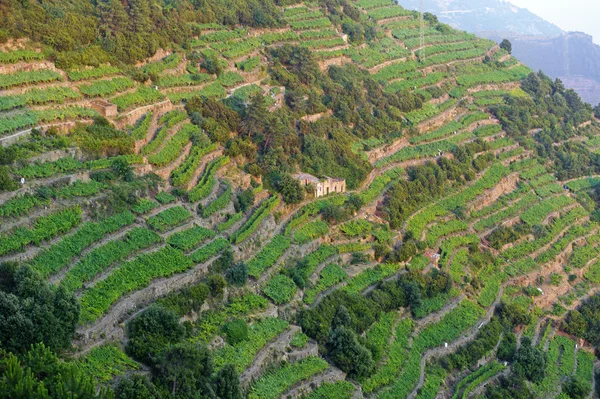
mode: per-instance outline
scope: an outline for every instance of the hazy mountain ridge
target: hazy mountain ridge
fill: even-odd
[[[514,32],[522,35],[543,36],[552,37],[561,35],[563,31],[557,26],[545,20],[526,9],[517,7],[508,2],[500,0],[434,0],[424,2],[424,11],[436,14],[442,22],[449,24],[453,27],[475,33],[482,31],[505,31]],[[402,6],[410,9],[419,10],[420,6],[420,0],[401,0],[397,2]]]

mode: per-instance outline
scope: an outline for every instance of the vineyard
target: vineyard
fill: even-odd
[[[0,385],[24,375],[23,389],[49,390],[48,396],[80,397],[79,387],[90,397],[202,397],[266,399],[482,398],[595,398],[600,363],[596,359],[600,269],[600,125],[591,108],[562,83],[525,67],[502,46],[439,22],[435,16],[405,9],[391,0],[350,0],[346,2],[255,3],[199,6],[154,5],[149,17],[157,33],[122,35],[107,28],[106,18],[122,18],[116,1],[87,16],[103,37],[92,45],[51,40],[35,42],[28,33],[2,44],[0,52],[0,164],[0,298],[0,351],[6,352]],[[139,16],[147,11],[124,8],[133,29],[146,29]],[[35,397],[31,390],[14,397]]]

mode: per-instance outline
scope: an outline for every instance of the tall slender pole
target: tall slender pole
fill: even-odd
[[[421,53],[424,46],[424,0],[421,0],[420,3],[420,47]]]

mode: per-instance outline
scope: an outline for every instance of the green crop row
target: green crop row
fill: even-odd
[[[462,86],[471,87],[485,84],[500,83],[505,83],[515,81],[519,81],[527,76],[531,71],[527,66],[519,66],[512,69],[506,70],[497,70],[490,72],[486,72],[478,74],[474,74],[459,76],[456,79],[458,84]]]
[[[216,172],[223,166],[229,163],[229,157],[221,156],[210,162],[206,167],[202,175],[199,179],[197,184],[187,193],[189,202],[196,202],[207,197],[212,191],[216,183],[215,178]]]
[[[322,18],[312,19],[311,20],[299,21],[291,22],[290,25],[293,30],[302,30],[315,29],[326,28],[331,26],[331,21],[326,16]]]
[[[150,128],[152,122],[153,116],[153,112],[148,112],[131,130],[131,135],[136,141],[145,139]]]
[[[380,368],[378,368],[375,373],[361,383],[364,392],[370,393],[380,388],[390,384],[394,381],[401,370],[407,359],[407,352],[409,344],[409,338],[414,327],[414,321],[408,317],[400,320],[395,329],[394,338],[388,348],[383,352],[387,357]]]
[[[393,263],[383,263],[385,264],[380,264],[372,268],[364,270],[350,279],[347,284],[342,290],[352,293],[358,294],[360,293],[370,286],[380,281],[397,273],[400,269],[400,265]]]
[[[424,77],[404,80],[394,82],[388,85],[386,90],[391,93],[393,93],[405,90],[411,90],[427,86],[431,86],[439,82],[447,76],[447,74],[443,72],[433,72]]]
[[[289,328],[289,323],[281,319],[272,317],[269,317],[261,321],[255,323],[248,328],[248,338],[234,346],[228,344],[224,347],[217,350],[214,355],[214,364],[218,370],[227,364],[233,364],[237,372],[241,373],[253,363],[255,357],[262,348],[278,336]]]
[[[371,18],[377,21],[385,19],[403,16],[408,16],[412,15],[412,12],[403,8],[399,6],[390,6],[392,7],[379,8],[368,11],[367,15]]]
[[[279,305],[289,303],[294,297],[296,293],[297,289],[295,282],[290,278],[282,274],[278,274],[269,280],[265,287],[263,287],[262,292],[268,297],[276,304]]]
[[[406,366],[402,371],[399,377],[390,389],[382,393],[379,397],[386,399],[405,397],[411,392],[419,379],[421,358],[422,354],[428,349],[441,345],[445,342],[451,342],[457,338],[466,330],[474,324],[484,314],[484,310],[474,303],[464,299],[459,306],[446,314],[441,321],[429,325],[422,330],[415,338],[412,346],[409,351]]]
[[[222,251],[229,246],[229,242],[225,239],[220,236],[213,241],[197,250],[190,255],[190,259],[196,264],[203,263]]]
[[[162,93],[156,89],[145,86],[139,86],[135,92],[124,94],[111,99],[111,102],[117,106],[120,111],[122,111],[135,106],[142,106],[154,103],[164,99],[164,97]]]
[[[290,220],[286,226],[284,234],[289,235],[293,229],[306,222],[310,217],[314,216],[320,212],[323,208],[330,204],[335,205],[341,205],[345,203],[347,197],[340,195],[334,195],[325,199],[313,201],[299,209],[296,213]]]
[[[52,191],[52,196],[55,198],[64,199],[68,199],[78,197],[82,197],[91,196],[97,194],[106,188],[108,186],[104,183],[100,183],[96,181],[92,180],[88,182],[83,182],[78,180],[73,183]]]
[[[375,200],[378,196],[382,194],[386,186],[404,174],[404,169],[396,167],[385,172],[381,175],[376,177],[370,185],[369,188],[363,191],[359,194],[362,200],[366,204],[368,204]]]
[[[33,61],[39,61],[44,59],[45,57],[43,53],[30,50],[15,50],[7,52],[0,52],[0,64],[13,64],[22,61],[28,62]]]
[[[189,183],[200,164],[203,156],[217,149],[217,143],[212,143],[207,145],[193,145],[189,155],[186,158],[181,164],[171,172],[171,179],[174,186],[183,186]]]
[[[573,198],[562,195],[560,196],[545,199],[538,203],[532,206],[520,215],[521,220],[525,223],[531,226],[541,224],[547,215],[571,204],[575,202]]]
[[[226,304],[218,310],[210,310],[201,314],[198,320],[195,324],[195,329],[192,341],[208,343],[219,331],[221,326],[226,323],[229,319],[240,318],[254,311],[263,311],[268,307],[269,303],[265,297],[252,293],[247,293],[240,296],[231,296]]]
[[[586,190],[597,187],[600,183],[600,177],[588,177],[568,182],[566,185],[569,189],[575,192]]]
[[[316,285],[304,291],[303,301],[307,304],[312,304],[320,293],[337,284],[345,280],[348,275],[338,264],[331,264],[324,267],[320,274]]]
[[[277,399],[291,387],[295,384],[323,371],[329,368],[329,364],[323,359],[316,357],[308,357],[295,363],[286,365],[274,372],[261,377],[252,386],[248,395],[248,399]]]
[[[457,103],[457,99],[450,99],[439,105],[433,105],[429,103],[425,104],[422,108],[418,110],[412,111],[406,114],[405,117],[412,125],[416,125],[441,113],[451,108]]]
[[[115,160],[120,159],[126,160],[128,164],[141,163],[142,159],[138,156],[118,156],[111,158],[102,158],[98,160],[83,162],[81,162],[73,158],[66,157],[55,161],[40,163],[35,163],[16,170],[15,174],[27,178],[41,178],[50,177],[57,174],[73,172],[81,170],[95,170],[109,168]]]
[[[490,216],[475,223],[474,228],[477,232],[480,232],[490,228],[496,226],[506,219],[517,216],[519,214],[524,210],[533,204],[538,200],[537,196],[534,193],[530,192],[521,199],[521,200],[506,208]]]
[[[18,86],[35,84],[46,83],[61,80],[62,76],[57,72],[50,70],[40,70],[38,71],[21,71],[14,73],[0,75],[0,89],[6,89]]]
[[[336,247],[329,245],[321,245],[317,250],[304,257],[301,262],[299,262],[296,272],[299,276],[303,277],[305,281],[314,273],[318,265],[324,262],[329,258],[339,253]]]
[[[438,224],[432,226],[427,233],[426,240],[429,247],[433,248],[437,242],[439,238],[447,236],[451,234],[467,230],[468,226],[466,223],[460,220],[452,219],[452,220]]]
[[[118,77],[110,80],[103,80],[92,83],[87,85],[83,85],[79,86],[80,92],[89,97],[105,96],[124,91],[131,88],[135,86],[134,81],[129,78],[125,77]]]
[[[17,196],[12,198],[3,203],[0,207],[0,217],[12,217],[21,216],[26,214],[35,207],[49,204],[51,200],[43,198],[27,193]]]
[[[341,225],[339,228],[346,236],[351,237],[356,237],[360,236],[363,237],[371,232],[372,228],[371,223],[364,219],[358,219],[356,220],[352,220]]]
[[[82,217],[82,212],[79,206],[62,210],[47,216],[40,217],[36,220],[31,228],[19,227],[12,230],[0,236],[0,255],[4,255],[13,252],[23,251],[26,245],[33,244],[38,245],[44,241],[69,231],[81,223]]]
[[[236,67],[240,70],[245,72],[249,72],[255,69],[256,68],[260,65],[260,58],[259,56],[255,56],[242,61],[236,62]]]
[[[457,34],[442,35],[438,35],[428,36],[424,37],[424,44],[426,45],[448,43],[452,43],[466,41],[474,40],[476,38],[474,35],[466,33],[455,33]],[[403,43],[410,49],[414,49],[420,46],[420,38],[406,39]]]
[[[303,225],[296,230],[294,234],[294,242],[300,245],[304,244],[322,236],[326,235],[329,231],[329,227],[327,223],[322,220],[316,220]]]
[[[211,80],[212,76],[208,74],[204,73],[195,73],[193,74],[171,75],[167,75],[160,78],[156,84],[162,88],[166,88],[186,86],[194,86]]]
[[[476,371],[470,374],[459,382],[455,388],[455,392],[451,399],[458,399],[460,395],[461,399],[466,399],[475,388],[488,379],[503,370],[506,367],[495,361],[483,366]],[[462,395],[458,394],[464,389]]]
[[[87,354],[76,361],[77,368],[81,371],[83,375],[93,376],[99,383],[108,383],[116,377],[125,373],[126,371],[139,369],[139,365],[131,359],[120,349],[118,345],[113,343],[92,348]]]
[[[365,10],[389,6],[392,6],[396,4],[393,0],[359,0],[356,2],[356,6]]]
[[[392,311],[383,314],[369,329],[366,333],[366,345],[371,351],[373,355],[373,359],[377,364],[389,348],[390,339],[394,333],[394,327],[397,321],[398,316],[398,312]]]
[[[487,53],[488,49],[486,48],[475,48],[473,49],[446,53],[442,53],[434,55],[422,60],[421,64],[423,67],[444,64],[450,63],[456,61],[465,60],[469,60],[477,58],[482,57]]]
[[[409,143],[413,144],[417,144],[432,141],[450,136],[453,132],[457,132],[465,127],[461,122],[452,121],[435,130],[418,136],[409,138]]]
[[[165,142],[168,135],[168,131],[167,127],[162,127],[155,135],[150,142],[143,146],[141,150],[141,155],[147,155],[152,153],[156,151]]]
[[[232,196],[232,190],[230,182],[225,181],[224,183],[225,187],[225,191],[214,200],[205,207],[202,212],[202,217],[206,218],[223,209],[227,207],[227,205],[231,202]]]
[[[311,392],[307,399],[352,399],[355,389],[354,385],[348,381],[342,380],[344,381],[331,382],[326,382]]]
[[[132,224],[135,220],[134,215],[128,211],[111,217],[99,222],[87,222],[80,227],[75,233],[64,238],[59,243],[55,244],[41,252],[28,263],[45,277],[57,272],[64,267],[68,266],[72,259],[81,254],[84,249],[99,241],[107,235],[116,232],[124,227]]]
[[[517,259],[521,258],[552,241],[562,230],[574,223],[580,218],[589,215],[582,207],[578,206],[566,212],[566,214],[555,220],[551,223],[550,228],[545,231],[542,237],[538,237],[536,240],[523,242],[513,247],[509,248],[503,252],[503,256],[509,259]]]
[[[209,238],[213,238],[215,234],[212,230],[199,226],[195,226],[188,229],[173,234],[166,238],[167,243],[176,248],[186,252],[197,247],[204,241]]]
[[[164,232],[176,226],[181,224],[185,221],[192,217],[192,215],[188,210],[181,206],[175,206],[165,210],[161,212],[156,215],[152,216],[147,219],[147,223],[149,227],[156,231]]]
[[[437,141],[432,143],[427,143],[416,146],[405,147],[390,156],[377,161],[375,165],[377,167],[381,167],[393,162],[400,162],[408,160],[432,157],[437,156],[439,151],[446,152],[452,151],[456,146],[456,145],[473,137],[472,132],[465,131],[444,140]]]
[[[218,232],[222,232],[227,230],[237,222],[241,220],[243,217],[243,212],[239,212],[232,215],[228,215],[227,219],[224,222],[217,226],[217,230]]]
[[[478,236],[473,234],[469,234],[464,236],[457,236],[451,237],[443,241],[440,247],[441,254],[440,259],[440,266],[446,266],[449,258],[455,249],[462,246],[466,246],[470,244],[478,244],[480,241]]]
[[[148,63],[141,67],[142,71],[149,74],[157,74],[163,72],[164,70],[176,68],[181,61],[182,57],[178,54],[171,54],[158,61]]]
[[[333,38],[319,39],[302,41],[301,47],[305,47],[313,49],[317,49],[332,48],[342,46],[347,43],[340,37],[335,37]]]
[[[72,81],[77,81],[100,78],[106,76],[112,75],[120,73],[119,68],[112,66],[104,65],[99,67],[88,69],[75,70],[67,72],[68,78]]]
[[[158,207],[160,205],[156,202],[146,198],[141,198],[136,204],[132,206],[131,211],[139,215],[145,214]]]
[[[259,278],[262,273],[267,269],[273,266],[289,247],[291,243],[290,239],[282,235],[278,234],[273,237],[270,242],[265,245],[258,254],[255,255],[251,260],[247,262],[248,270],[249,275],[255,278]]]
[[[68,100],[77,99],[81,97],[79,93],[68,87],[50,87],[45,89],[39,89],[35,88],[24,92],[23,94],[0,97],[0,111],[4,111],[25,106],[26,105],[39,105],[51,103],[57,104],[61,104]]]
[[[85,290],[80,300],[81,306],[80,323],[93,322],[103,315],[117,300],[127,293],[135,291],[145,287],[154,279],[161,277],[167,277],[187,270],[193,266],[193,261],[184,256],[182,252],[169,246],[152,253],[140,255],[132,261],[123,264],[105,279],[100,281],[92,288]]]
[[[144,228],[136,228],[131,229],[122,239],[111,241],[93,250],[88,254],[79,260],[66,274],[60,283],[67,291],[74,292],[83,287],[86,282],[90,281],[101,272],[107,269],[116,263],[124,260],[139,250],[148,248],[162,241],[161,237],[156,233]]]
[[[194,125],[188,123],[183,126],[170,138],[162,149],[157,153],[153,154],[148,157],[148,162],[153,165],[160,167],[165,166],[173,162],[180,156],[183,149],[189,141],[191,136],[196,133],[200,133],[201,129]]]
[[[230,241],[236,244],[238,244],[250,236],[258,227],[264,218],[266,218],[272,210],[276,208],[280,203],[280,198],[277,196],[272,196],[262,202],[258,208],[253,213],[247,221],[230,237]]]
[[[228,88],[233,87],[243,82],[244,82],[244,78],[238,73],[230,71],[228,71],[219,76],[216,82],[220,84],[224,87]]]
[[[399,77],[403,74],[408,72],[412,72],[416,70],[418,66],[417,61],[410,61],[402,62],[398,62],[382,68],[373,75],[373,78],[378,81],[388,81]]]

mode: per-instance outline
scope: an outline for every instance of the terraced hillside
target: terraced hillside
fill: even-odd
[[[60,392],[85,392],[79,397],[230,398],[455,398],[488,397],[583,398],[595,395],[598,285],[600,281],[599,238],[600,124],[574,92],[529,69],[491,42],[450,28],[427,13],[422,47],[419,15],[387,0],[360,0],[340,3],[303,3],[274,7],[274,23],[257,24],[187,23],[192,36],[185,44],[173,44],[136,66],[120,61],[60,70],[60,52],[31,40],[9,38],[0,51],[0,260],[0,348],[0,390],[10,397],[58,397]],[[300,171],[345,179],[349,191],[317,198],[290,176]],[[63,385],[59,375],[71,375],[70,383]],[[17,385],[23,374],[31,383]]]

